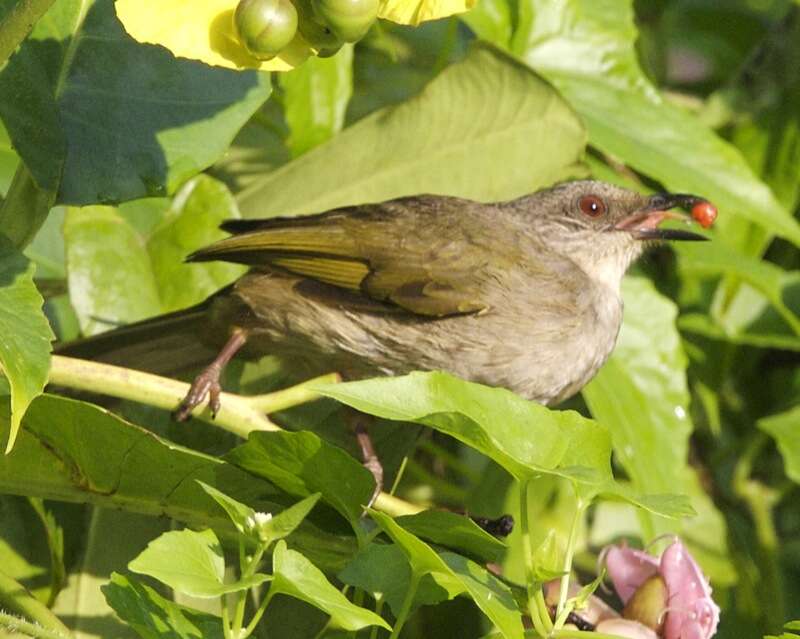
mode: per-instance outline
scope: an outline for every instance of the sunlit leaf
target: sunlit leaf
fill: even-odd
[[[478,0],[381,0],[378,13],[379,17],[402,24],[417,25],[424,21],[437,19],[467,11],[475,5]]]
[[[163,597],[150,587],[128,577],[114,573],[109,583],[101,588],[108,603],[122,620],[131,626],[143,639],[223,639],[223,629],[219,617],[188,608]]]
[[[759,420],[758,427],[773,437],[783,458],[787,477],[800,484],[800,406],[783,413]]]
[[[322,572],[300,553],[287,548],[284,541],[278,541],[273,554],[273,581],[270,587],[270,595],[281,593],[303,600],[329,614],[334,625],[349,630],[357,630],[369,626],[378,626],[389,630],[389,626],[382,618],[371,611],[353,604],[336,588],[329,582]]]
[[[43,300],[33,282],[34,266],[6,238],[0,235],[0,337],[0,374],[4,374],[10,384],[11,396],[11,419],[7,429],[0,430],[6,440],[6,452],[13,447],[23,416],[32,400],[41,393],[47,381],[50,359],[50,345],[53,335],[47,320],[42,311]]]
[[[166,213],[162,222],[154,229],[147,242],[147,250],[151,260],[159,298],[164,312],[186,308],[202,301],[243,274],[245,269],[238,265],[220,262],[186,264],[184,260],[192,252],[226,236],[218,227],[225,220],[239,218],[239,212],[234,199],[224,184],[205,175],[200,175],[190,181],[179,190]]]
[[[247,589],[265,582],[270,578],[265,574],[257,574],[232,583],[224,583],[224,559],[221,546],[214,532],[210,530],[199,531],[182,530],[167,532],[151,542],[145,550],[127,566],[131,571],[153,577],[174,589],[182,593],[197,597],[217,597],[223,594]]]
[[[113,207],[93,206],[79,209],[71,208],[67,215],[64,228],[70,299],[79,319],[84,335],[91,335],[134,321],[159,314],[162,309],[150,260],[141,237]]]
[[[285,117],[290,131],[287,143],[293,157],[298,156],[329,139],[343,128],[347,108],[353,89],[352,69],[353,59],[353,45],[344,45],[336,55],[327,58],[313,57],[297,69],[280,76],[280,83],[284,90],[283,102]]]
[[[402,104],[377,111],[349,127],[329,141],[263,177],[253,180],[237,198],[244,217],[265,217],[319,212],[342,205],[384,200],[403,195],[429,193],[458,195],[484,201],[507,199],[525,194],[575,173],[585,145],[585,133],[577,117],[552,88],[524,66],[495,49],[477,45],[463,62],[448,67],[415,98]]]

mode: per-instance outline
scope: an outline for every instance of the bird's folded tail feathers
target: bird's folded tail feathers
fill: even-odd
[[[138,322],[103,333],[57,346],[54,354],[102,362],[168,376],[195,370],[208,364],[216,356],[216,350],[200,341],[208,320],[207,301],[197,306]]]

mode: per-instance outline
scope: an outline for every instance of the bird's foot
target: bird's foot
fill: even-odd
[[[220,377],[224,368],[238,351],[247,342],[247,332],[242,329],[237,329],[232,332],[230,337],[213,362],[200,373],[194,380],[187,394],[173,414],[174,419],[178,421],[187,421],[193,410],[204,402],[207,396],[213,419],[220,410],[220,398],[221,390]]]
[[[221,386],[220,382],[221,368],[213,362],[195,378],[187,394],[173,414],[174,420],[183,422],[189,419],[194,408],[200,405],[208,398],[208,404],[214,419],[220,408],[220,400]]]
[[[345,414],[345,419],[349,422],[356,437],[363,461],[362,465],[371,473],[375,481],[375,488],[366,506],[367,508],[371,507],[383,488],[384,470],[375,450],[370,436],[368,430],[368,426],[372,419],[371,417],[357,411],[352,411],[348,410]]]

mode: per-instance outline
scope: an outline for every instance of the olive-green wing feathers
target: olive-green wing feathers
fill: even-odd
[[[417,314],[439,317],[485,310],[488,305],[482,294],[482,279],[476,275],[486,265],[488,255],[482,246],[477,246],[465,237],[465,224],[452,224],[453,218],[463,207],[474,203],[454,198],[435,196],[417,196],[378,204],[344,208],[314,216],[263,220],[232,220],[221,227],[233,235],[193,254],[188,259],[192,261],[224,260],[256,266],[272,266],[364,295],[372,300],[391,303]]]

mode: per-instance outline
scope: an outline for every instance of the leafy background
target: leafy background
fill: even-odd
[[[760,637],[800,617],[800,5],[789,0],[481,0],[469,13],[411,28],[382,22],[357,44],[328,59],[313,59],[290,73],[236,72],[175,58],[165,48],[139,44],[124,32],[110,0],[56,0],[19,49],[0,67],[0,419],[11,453],[0,459],[0,585],[2,608],[16,609],[10,584],[23,583],[76,637],[192,636],[123,623],[111,610],[167,610],[218,635],[213,606],[180,593],[166,597],[125,572],[125,566],[161,533],[187,524],[219,530],[224,546],[230,523],[196,478],[261,511],[277,512],[307,494],[322,492],[324,505],[289,536],[276,572],[287,591],[308,559],[340,586],[343,582],[373,593],[395,583],[384,593],[394,616],[402,604],[403,584],[419,575],[420,589],[404,635],[478,637],[492,629],[475,602],[482,601],[464,557],[498,563],[514,583],[525,582],[519,531],[495,547],[471,528],[457,542],[424,536],[456,525],[452,521],[400,526],[383,514],[374,519],[394,545],[363,545],[347,522],[357,527],[363,493],[370,494],[358,463],[350,464],[355,489],[311,476],[281,483],[286,471],[267,461],[283,449],[276,436],[252,437],[247,443],[196,420],[176,426],[164,411],[125,401],[112,406],[123,419],[85,401],[41,394],[48,377],[51,330],[62,341],[197,303],[241,273],[237,266],[182,264],[182,256],[220,236],[221,219],[306,213],[425,191],[489,200],[511,198],[562,179],[587,175],[644,190],[693,191],[715,201],[721,212],[712,243],[650,251],[624,282],[626,315],[617,350],[593,382],[567,406],[594,420],[593,455],[609,435],[618,489],[629,495],[688,494],[696,516],[666,519],[660,507],[634,508],[618,501],[600,501],[589,510],[578,532],[577,570],[592,574],[600,548],[622,537],[648,541],[663,533],[679,533],[698,557],[723,608],[719,637]],[[374,429],[390,485],[407,456],[397,495],[419,505],[436,505],[491,517],[511,512],[518,520],[517,483],[532,468],[551,471],[528,493],[527,512],[535,545],[554,531],[559,553],[565,545],[576,500],[559,473],[565,455],[579,455],[581,437],[534,459],[508,460],[508,448],[481,448],[433,419],[444,407],[458,415],[484,391],[441,379],[403,379],[388,387],[326,388],[329,396],[392,419]],[[302,437],[302,450],[317,450],[326,441],[356,453],[330,398],[272,417]],[[327,617],[288,591],[273,602],[257,631],[261,637],[314,637]],[[266,391],[296,382],[272,359],[234,367],[225,386],[245,393]],[[498,610],[483,611],[508,637],[518,631]],[[430,395],[430,382],[443,404],[424,406],[414,400]],[[0,0],[0,20],[19,8],[15,0]],[[452,551],[436,554],[412,532]],[[507,399],[484,396],[499,416]]]

